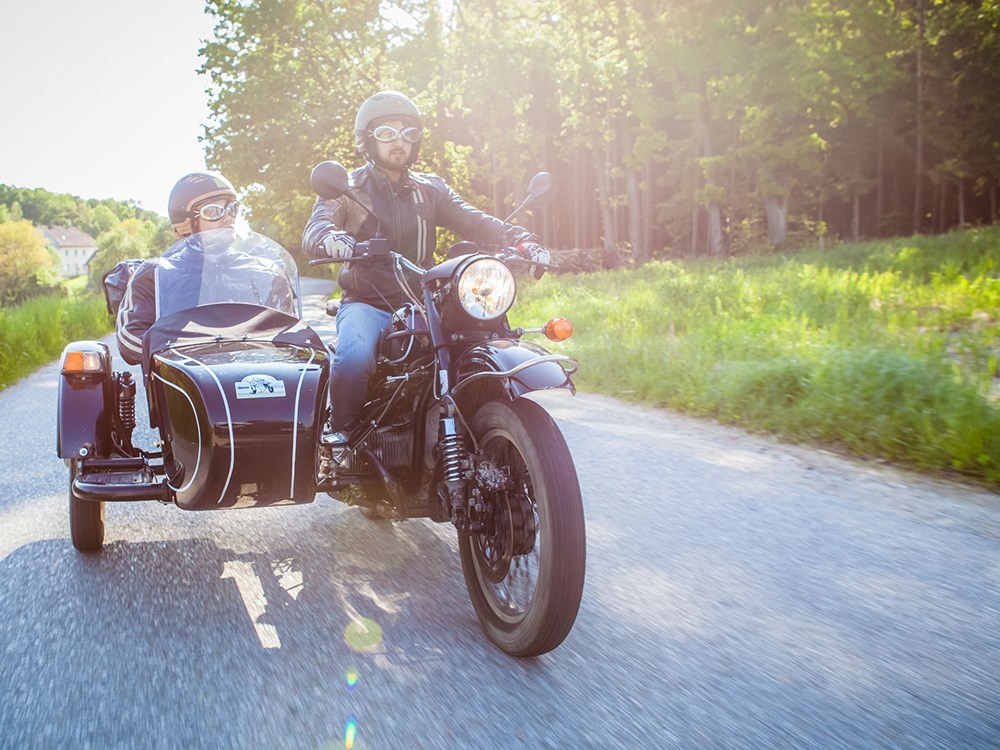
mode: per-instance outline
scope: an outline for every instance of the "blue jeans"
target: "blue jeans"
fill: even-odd
[[[346,431],[354,425],[366,401],[368,382],[376,367],[379,334],[390,322],[392,314],[362,302],[349,302],[341,304],[336,317],[337,337],[338,341],[334,358],[331,385],[332,414],[331,423],[333,431]]]

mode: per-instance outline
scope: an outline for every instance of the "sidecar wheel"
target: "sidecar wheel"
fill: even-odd
[[[463,572],[472,603],[487,637],[506,653],[516,656],[535,656],[556,648],[566,638],[577,616],[584,586],[586,549],[584,517],[580,489],[572,458],[562,435],[552,418],[535,402],[523,399],[512,402],[489,402],[476,413],[472,424],[486,460],[509,472],[511,481],[505,489],[485,493],[493,508],[492,527],[488,532],[460,535],[459,545]]]
[[[70,462],[69,477],[69,511],[71,538],[74,547],[81,552],[92,552],[102,550],[104,537],[104,502],[93,502],[80,500],[72,494],[72,483],[78,472],[78,462],[74,458]]]

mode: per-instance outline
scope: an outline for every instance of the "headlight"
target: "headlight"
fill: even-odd
[[[492,320],[500,317],[506,313],[515,301],[516,285],[513,275],[508,267],[500,261],[490,258],[481,258],[466,266],[458,278],[457,287],[458,298],[466,313],[479,320]]]

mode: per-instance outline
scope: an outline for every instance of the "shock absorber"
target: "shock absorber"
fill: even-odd
[[[134,428],[136,424],[135,415],[135,404],[136,386],[131,373],[127,371],[118,374],[118,414],[122,427],[130,433]]]
[[[450,499],[452,521],[461,529],[468,521],[465,507],[467,502],[466,489],[469,461],[462,438],[458,431],[455,418],[447,414],[443,414],[441,420],[441,429],[439,445],[443,479]]]
[[[118,411],[117,417],[122,434],[123,444],[130,447],[132,432],[136,425],[135,412],[135,405],[136,385],[131,373],[126,371],[117,374],[116,379],[117,391],[116,396]]]

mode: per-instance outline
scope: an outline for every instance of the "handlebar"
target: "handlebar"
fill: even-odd
[[[366,252],[345,258],[318,258],[309,260],[307,265],[312,266],[337,263],[348,263],[371,262],[389,259],[399,263],[417,275],[421,275],[427,271],[396,251],[388,251],[388,254],[371,254]],[[526,258],[519,254],[503,251],[492,256],[508,265],[526,264],[533,268],[539,268],[548,271],[558,270],[559,266],[555,264],[541,262]]]
[[[508,265],[515,264],[527,264],[533,268],[540,268],[547,271],[556,270],[560,267],[555,264],[541,262],[526,258],[519,254],[506,254],[502,252],[494,256],[498,260]]]

